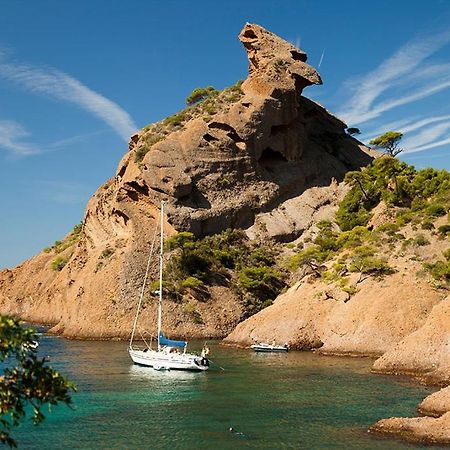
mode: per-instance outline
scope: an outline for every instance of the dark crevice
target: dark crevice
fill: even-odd
[[[154,186],[150,189],[152,189],[152,191],[158,192],[158,193],[166,195],[167,193],[163,190],[157,187]]]
[[[268,169],[279,165],[288,162],[287,160],[281,153],[270,148],[266,148],[262,153],[258,161],[260,165]]]
[[[126,226],[129,219],[129,218],[126,214],[119,210],[115,209],[114,211],[113,209],[113,214],[114,214],[124,219],[124,223]]]
[[[132,181],[125,184],[135,191],[145,196],[148,196],[149,192],[148,186],[144,184],[145,185],[140,185],[139,183],[135,181]]]
[[[123,165],[117,175],[119,177],[123,177],[124,174],[126,170],[127,166],[125,164],[124,167]]]
[[[211,122],[208,126],[209,128],[214,129],[218,129],[226,132],[227,136],[235,142],[243,142],[243,140],[238,134],[234,128],[228,124],[224,123],[216,122]]]
[[[206,133],[203,137],[207,142],[218,141],[218,139],[210,134],[208,133]]]
[[[137,201],[139,196],[139,195],[136,191],[132,190],[126,190],[126,195],[134,201]]]
[[[299,52],[295,50],[291,50],[291,54],[293,59],[299,61],[306,62],[307,60],[307,55],[303,53]]]
[[[243,33],[243,37],[249,38],[252,39],[257,39],[257,36],[253,30],[249,29]]]

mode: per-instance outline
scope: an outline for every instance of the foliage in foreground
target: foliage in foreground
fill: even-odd
[[[0,316],[0,362],[6,365],[0,380],[0,442],[16,448],[17,444],[11,435],[12,428],[19,425],[20,421],[26,417],[28,407],[31,407],[33,424],[37,425],[43,421],[45,417],[42,412],[43,405],[53,406],[60,402],[70,405],[71,401],[70,391],[75,391],[75,386],[59,373],[48,366],[45,358],[38,358],[35,348],[38,341],[37,336],[33,329],[23,327],[19,321],[9,316]]]

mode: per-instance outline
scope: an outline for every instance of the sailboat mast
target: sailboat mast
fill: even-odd
[[[164,238],[163,223],[164,205],[164,201],[161,201],[160,216],[160,248],[159,281],[159,293],[158,316],[158,324],[157,322],[158,328],[157,332],[158,344],[158,352],[160,349],[160,339],[162,319],[162,306],[163,284],[163,250]]]

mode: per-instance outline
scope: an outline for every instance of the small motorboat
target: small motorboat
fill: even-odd
[[[259,344],[255,344],[251,345],[251,348],[256,352],[288,352],[289,348],[287,344],[281,345],[276,345],[275,343],[271,344],[265,343],[257,343]]]

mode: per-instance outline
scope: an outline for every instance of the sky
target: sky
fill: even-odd
[[[186,97],[194,88],[209,85],[221,89],[246,77],[248,64],[245,52],[236,36],[246,22],[257,23],[305,50],[309,56],[308,62],[320,71],[324,84],[305,89],[304,95],[319,102],[351,126],[359,128],[364,142],[388,130],[404,132],[402,159],[418,168],[431,167],[450,170],[450,0],[379,0],[368,2],[357,0],[245,0],[209,1],[147,0],[42,0],[35,2],[20,0],[0,0],[0,213],[0,268],[12,267],[65,236],[82,218],[88,201],[98,187],[113,175],[120,160],[127,150],[127,141],[132,133],[183,108]]]

